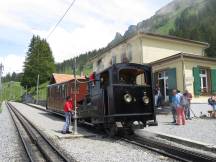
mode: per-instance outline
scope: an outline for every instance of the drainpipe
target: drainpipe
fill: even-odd
[[[142,39],[140,34],[137,35],[139,35],[140,45],[141,51],[140,60],[140,64],[141,64],[145,63],[143,61],[143,50],[142,43]]]
[[[183,84],[183,90],[187,89],[186,88],[185,79],[185,65],[184,61],[183,54],[181,54],[182,68]]]
[[[142,43],[142,39],[139,33],[138,34],[140,42],[141,51],[140,58],[140,64],[144,64],[143,59],[143,50]],[[141,77],[141,83],[145,80],[143,79],[145,78]]]

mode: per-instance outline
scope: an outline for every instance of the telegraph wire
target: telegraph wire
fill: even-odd
[[[71,8],[74,4],[76,0],[73,0],[71,4],[70,4],[68,8],[59,20],[54,27],[50,32],[47,37],[47,40],[55,30],[56,28],[66,15]]]

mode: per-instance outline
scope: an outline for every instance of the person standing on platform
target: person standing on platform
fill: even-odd
[[[185,125],[185,120],[184,107],[181,105],[182,95],[179,94],[179,92],[178,94],[176,90],[173,90],[172,103],[173,106],[175,107],[177,115],[177,119],[176,123],[177,125],[181,125],[181,124]]]
[[[177,91],[175,88],[172,92],[171,106],[171,109],[173,118],[173,122],[171,123],[176,123],[176,109],[175,96],[177,95]]]
[[[216,93],[215,93],[208,99],[208,103],[212,106],[213,110],[212,117],[216,117]]]
[[[158,95],[157,100],[157,107],[160,107],[162,104],[162,99],[163,97],[161,93],[160,87],[157,87],[157,97]]]
[[[65,118],[65,122],[62,132],[62,134],[71,133],[69,130],[70,124],[71,126],[71,118],[73,110],[73,102],[70,96],[67,96],[66,99],[66,101],[64,105]]]
[[[192,98],[192,94],[188,92],[190,91],[186,90],[185,91],[184,96],[185,96],[188,102],[187,103],[185,106],[185,112],[186,120],[191,120],[190,113],[191,106],[190,108]]]

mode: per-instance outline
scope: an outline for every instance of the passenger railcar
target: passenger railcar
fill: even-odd
[[[75,88],[75,80],[73,79],[63,82],[55,84],[52,84],[48,86],[48,90],[47,105],[47,109],[58,113],[63,113],[63,109],[65,100],[67,96],[71,96],[74,101],[74,95],[76,91],[77,98],[76,96],[78,102],[83,101],[85,98],[88,92],[88,86],[85,81],[87,80],[84,78],[80,79],[79,77],[77,84],[76,89]]]

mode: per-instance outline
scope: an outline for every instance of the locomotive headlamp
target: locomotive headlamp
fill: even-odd
[[[143,101],[145,104],[148,104],[150,101],[149,97],[148,97],[146,92],[144,92]]]
[[[143,97],[143,101],[146,105],[147,104],[150,102],[149,97],[145,96]]]
[[[128,93],[127,92],[124,96],[124,98],[125,102],[129,103],[132,102],[132,96]]]

